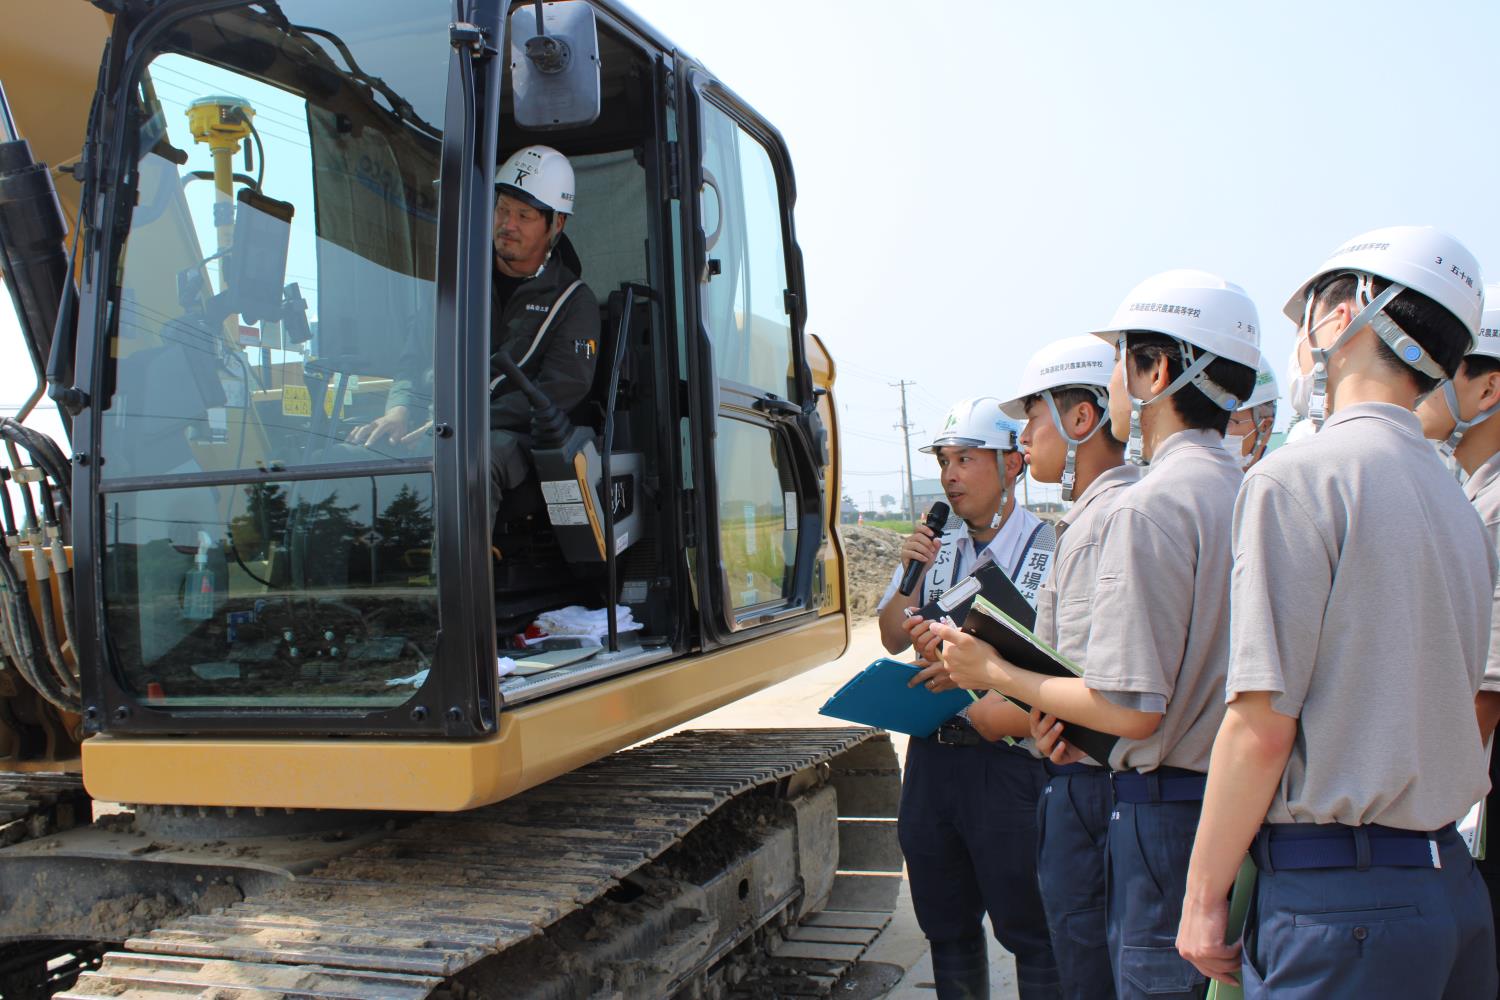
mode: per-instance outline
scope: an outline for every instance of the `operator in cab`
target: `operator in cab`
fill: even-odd
[[[982,1000],[989,996],[989,974],[983,917],[988,913],[996,940],[1015,955],[1020,1000],[1059,998],[1059,980],[1037,882],[1037,803],[1047,776],[1041,762],[1025,749],[1001,741],[1029,734],[1029,716],[1010,703],[994,695],[980,699],[926,738],[913,737],[909,743],[897,824],[918,924],[929,941],[938,1000]],[[942,432],[922,451],[937,457],[944,491],[953,512],[938,538],[922,524],[904,543],[901,560],[879,605],[881,640],[892,655],[914,646],[923,667],[910,683],[936,693],[954,687],[945,677],[928,624],[914,612],[992,559],[1033,605],[1051,570],[1055,530],[1016,502],[1015,485],[1025,468],[1019,448],[1019,425],[1003,416],[998,398],[981,397],[959,401],[949,412]],[[899,594],[901,577],[910,562],[924,567],[911,596]]]
[[[575,175],[567,156],[548,146],[532,145],[515,152],[497,172],[494,214],[490,335],[491,356],[506,353],[563,414],[582,403],[591,386],[596,366],[599,314],[596,298],[580,278],[582,264],[563,230],[575,204]],[[503,495],[531,475],[530,446],[531,403],[517,387],[510,385],[492,359],[489,375],[491,448],[490,518],[493,522]],[[431,371],[420,388],[409,380],[396,381],[383,416],[350,432],[350,442],[370,447],[407,444],[431,427],[421,419],[432,398]]]

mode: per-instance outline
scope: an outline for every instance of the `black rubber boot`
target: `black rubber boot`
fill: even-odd
[[[982,935],[974,938],[958,941],[931,942],[931,956],[937,1000],[989,1000],[990,995],[986,940]]]

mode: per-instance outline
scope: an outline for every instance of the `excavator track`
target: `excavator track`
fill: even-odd
[[[232,995],[238,1000],[296,997],[420,1000],[472,967],[523,945],[593,904],[662,857],[714,814],[726,834],[741,819],[725,805],[761,789],[796,797],[801,786],[839,792],[838,828],[803,834],[797,852],[876,845],[864,859],[846,859],[832,886],[798,886],[772,902],[793,940],[796,921],[861,927],[860,933],[811,934],[868,944],[892,910],[900,872],[892,818],[899,775],[887,736],[867,729],[688,731],[608,757],[494,806],[420,820],[315,871],[212,913],[177,918],[125,942],[125,951],[109,952],[99,970],[86,972],[59,1000],[157,1000],[168,997]],[[852,964],[864,947],[840,948],[818,965],[815,981],[831,985],[839,963]],[[714,954],[769,926],[770,917],[762,917]],[[842,918],[810,912],[830,895]],[[739,882],[740,900],[752,893],[749,877]]]
[[[91,800],[84,789],[81,776],[76,774],[44,772],[0,775],[0,846],[6,846],[41,837],[91,820]]]

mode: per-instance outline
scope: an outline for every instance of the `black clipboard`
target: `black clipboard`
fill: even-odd
[[[927,620],[937,621],[946,617],[955,622],[964,622],[977,597],[982,597],[989,603],[1029,630],[1035,626],[1036,610],[1006,574],[992,559],[986,557],[970,574],[945,591],[934,600],[918,609],[915,614]]]
[[[1062,677],[1082,677],[1081,669],[1035,636],[1030,629],[979,594],[974,598],[970,609],[964,619],[962,629],[988,643],[1007,660],[1018,667],[1049,676]],[[1111,752],[1118,741],[1118,736],[1073,723],[1064,721],[1063,738],[1102,764],[1107,764]],[[1031,706],[1007,695],[1008,699],[1029,713]]]

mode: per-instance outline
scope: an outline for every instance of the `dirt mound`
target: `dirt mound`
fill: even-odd
[[[876,606],[890,582],[904,536],[896,532],[876,527],[841,525],[840,532],[847,563],[849,611],[855,622],[875,617]]]

